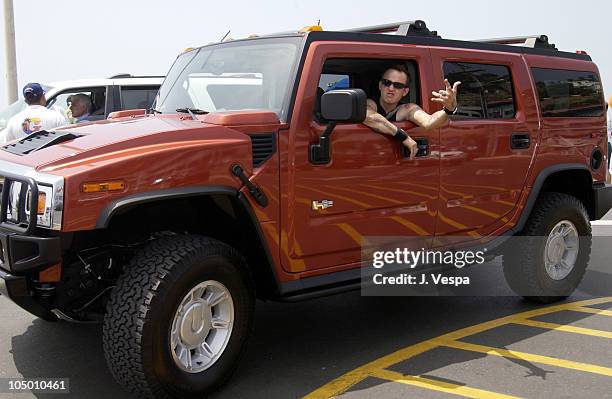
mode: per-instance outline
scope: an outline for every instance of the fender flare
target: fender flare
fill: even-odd
[[[578,170],[588,171],[590,175],[590,170],[584,164],[576,163],[568,163],[566,164],[558,164],[545,168],[541,170],[531,188],[529,195],[517,224],[504,235],[514,235],[523,229],[529,217],[542,188],[546,180],[550,175],[563,171]]]
[[[258,242],[265,255],[267,265],[263,269],[266,276],[262,276],[266,282],[271,283],[271,296],[279,296],[280,292],[280,283],[274,267],[274,262],[259,222],[251,205],[247,200],[246,196],[233,187],[227,186],[193,186],[170,189],[166,189],[134,194],[116,200],[104,207],[99,216],[96,223],[96,229],[103,229],[107,228],[112,217],[122,210],[142,204],[173,199],[206,195],[225,195],[234,199],[236,203],[244,213],[257,237]]]

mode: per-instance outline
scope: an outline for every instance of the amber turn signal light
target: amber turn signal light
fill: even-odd
[[[39,192],[38,195],[37,213],[38,215],[42,215],[45,213],[46,205],[46,194],[43,192]]]
[[[86,193],[107,192],[112,191],[119,191],[124,190],[126,185],[124,181],[108,181],[110,182],[88,183],[83,183],[81,187],[83,192]]]
[[[311,26],[305,26],[298,30],[298,33],[303,33],[315,31],[323,31],[323,28],[319,25],[313,25]]]

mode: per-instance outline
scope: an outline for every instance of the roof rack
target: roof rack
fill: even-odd
[[[421,20],[417,20],[413,21],[406,21],[388,24],[364,27],[342,30],[339,32],[368,33],[384,33],[395,32],[396,35],[407,36],[427,36],[441,38],[436,31],[430,31],[427,27],[425,22]]]
[[[497,38],[478,40],[472,40],[476,42],[497,44],[516,45],[524,47],[535,48],[545,48],[549,49],[558,50],[554,44],[549,43],[547,35],[533,35],[531,36],[525,36],[502,38]]]

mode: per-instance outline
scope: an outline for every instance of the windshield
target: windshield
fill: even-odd
[[[5,128],[10,118],[26,108],[26,104],[22,97],[20,99],[13,103],[8,106],[1,111],[0,112],[0,130]],[[51,87],[43,85],[43,89],[45,92],[50,91]]]
[[[286,120],[291,81],[296,63],[300,37],[260,39],[240,42],[229,42],[214,46],[206,47],[183,54],[177,58],[160,89],[155,108],[164,113],[175,113],[178,108],[191,108],[210,112],[228,110],[263,109],[276,112],[281,120]]]

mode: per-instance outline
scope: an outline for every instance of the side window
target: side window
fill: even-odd
[[[320,76],[313,115],[314,119],[320,122],[325,122],[320,115],[320,98],[325,92],[336,89],[353,88],[363,89],[366,93],[367,97],[376,101],[380,97],[379,83],[383,74],[389,67],[399,65],[403,67],[408,71],[409,77],[408,87],[409,89],[408,94],[399,101],[402,103],[420,103],[418,69],[417,62],[410,60],[370,59],[328,59],[324,64],[322,72]]]
[[[121,110],[136,109],[146,109],[150,108],[158,92],[159,86],[121,86]]]
[[[497,65],[457,62],[444,62],[444,75],[452,85],[456,81],[462,82],[458,90],[458,110],[455,119],[491,119],[514,118],[515,114],[515,107],[510,70],[507,66]]]
[[[56,95],[55,97],[48,99],[47,108],[55,109],[67,116],[67,109],[70,104],[71,96],[77,94],[83,94],[87,96],[91,103],[91,107],[89,111],[89,115],[86,119],[89,121],[104,119],[104,115],[106,99],[106,87],[100,87],[78,88],[66,90]]]
[[[605,111],[602,86],[597,75],[592,72],[587,72],[538,68],[532,68],[533,77],[536,82],[542,117],[591,117],[602,116]]]

